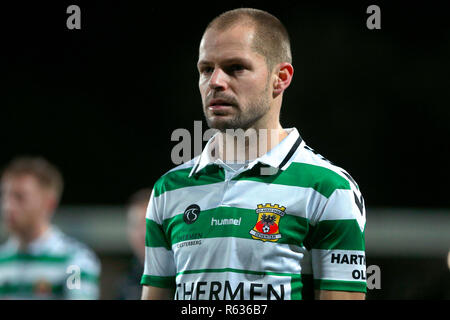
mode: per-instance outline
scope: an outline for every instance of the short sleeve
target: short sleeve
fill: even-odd
[[[163,194],[156,197],[153,189],[150,199],[149,204],[147,209],[146,220],[145,258],[144,271],[141,281],[141,285],[146,285],[163,288],[175,288],[175,281],[176,271],[173,252],[166,238],[163,228],[163,218],[162,214],[164,210],[163,204],[165,195]]]
[[[366,292],[365,235],[365,214],[364,201],[358,187],[353,187],[349,189],[336,189],[325,202],[320,213],[315,216],[315,220],[310,222],[309,229],[305,244],[311,251],[312,265],[315,289],[326,290]]]

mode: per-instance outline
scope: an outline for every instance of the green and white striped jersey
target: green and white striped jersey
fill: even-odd
[[[100,262],[93,252],[86,246],[78,241],[67,236],[53,225],[44,235],[30,243],[25,251],[19,250],[19,244],[16,238],[11,237],[0,248],[0,299],[98,299],[99,293]]]
[[[172,287],[176,289],[175,299],[270,299],[301,299],[305,280],[313,278],[314,289],[366,292],[365,267],[365,213],[364,202],[358,186],[348,173],[323,158],[306,145],[295,128],[290,128],[288,136],[269,152],[236,171],[217,159],[213,160],[209,157],[210,139],[201,155],[167,172],[155,183],[147,211],[146,258],[141,284],[158,287]]]

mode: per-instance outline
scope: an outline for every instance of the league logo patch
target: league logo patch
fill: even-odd
[[[201,210],[199,206],[197,204],[193,204],[189,206],[188,206],[184,212],[183,219],[185,223],[190,224],[194,223],[197,220]]]
[[[257,205],[256,213],[258,213],[257,223],[249,233],[251,234],[253,239],[258,239],[264,241],[270,241],[275,242],[279,240],[282,236],[279,231],[279,225],[280,219],[284,216],[286,208],[277,204],[272,206],[269,202],[263,206],[261,203]]]

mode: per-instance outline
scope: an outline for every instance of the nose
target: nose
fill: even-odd
[[[226,73],[221,69],[220,68],[216,68],[211,76],[209,83],[209,87],[214,90],[223,91],[227,89],[227,81],[228,77]]]

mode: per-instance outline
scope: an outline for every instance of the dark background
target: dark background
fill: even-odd
[[[202,114],[196,66],[199,43],[206,24],[219,13],[238,7],[254,7],[270,11],[285,24],[291,36],[293,53],[294,79],[284,98],[281,119],[283,127],[297,127],[307,144],[333,162],[349,171],[358,183],[364,196],[369,216],[371,208],[422,208],[428,215],[428,209],[449,209],[450,201],[447,192],[450,176],[448,167],[450,102],[450,10],[443,2],[373,1],[281,1],[161,2],[66,1],[2,4],[0,22],[0,68],[3,82],[0,86],[0,167],[16,156],[26,154],[45,156],[62,170],[66,184],[61,206],[123,205],[137,189],[151,186],[161,175],[174,166],[169,155],[176,144],[169,139],[176,128],[185,128],[193,133],[194,121],[203,121],[203,130],[207,128]],[[413,257],[369,256],[367,263],[382,266],[382,290],[368,291],[368,299],[449,299],[448,270],[443,257]],[[112,288],[118,277],[124,273],[131,256],[98,252],[102,261],[102,298],[115,298]],[[370,30],[366,28],[367,8],[371,3],[381,7],[381,30]],[[66,29],[67,7],[75,3],[81,7],[81,30]]]
[[[122,204],[136,189],[152,185],[159,176],[174,166],[170,158],[170,151],[177,144],[169,139],[175,128],[185,128],[193,132],[194,120],[201,120],[206,131],[197,84],[198,78],[196,67],[199,42],[206,24],[220,12],[240,6],[250,6],[267,10],[279,17],[290,33],[293,48],[294,80],[285,95],[281,119],[283,127],[297,127],[307,143],[328,159],[348,170],[359,183],[368,206],[448,207],[450,201],[445,191],[449,178],[447,163],[449,128],[449,79],[450,35],[448,7],[427,2],[391,4],[377,1],[346,3],[326,1],[276,2],[267,5],[259,1],[229,1],[224,4],[217,3],[183,2],[143,3],[95,1],[64,1],[40,3],[2,4],[1,31],[1,65],[3,81],[1,98],[0,135],[2,139],[0,166],[19,154],[37,154],[45,156],[60,167],[67,182],[62,204]],[[81,30],[68,30],[66,9],[71,3],[81,6]],[[374,3],[381,7],[381,30],[368,30],[366,7]]]

